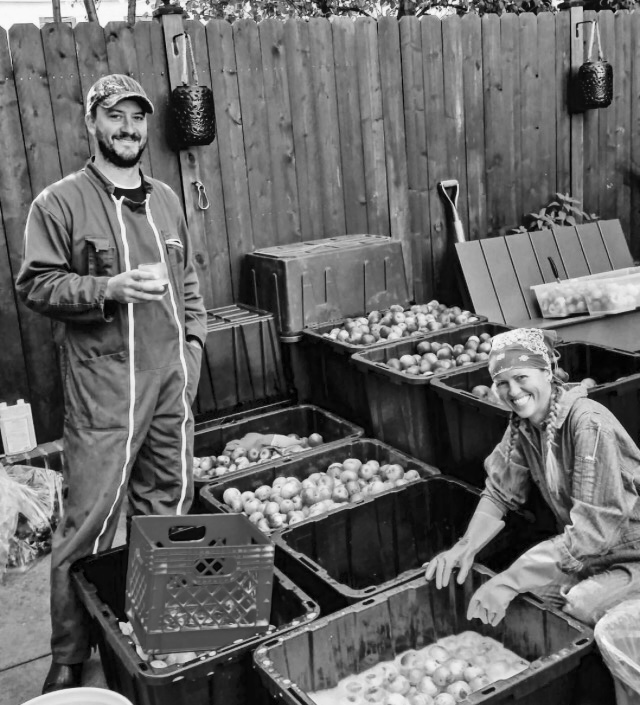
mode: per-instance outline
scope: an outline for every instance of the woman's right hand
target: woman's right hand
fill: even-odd
[[[473,564],[475,556],[477,551],[473,550],[469,540],[465,537],[457,542],[452,548],[439,554],[430,561],[427,565],[425,575],[426,580],[430,581],[435,577],[437,590],[447,586],[454,569],[458,569],[458,573],[457,580],[458,584],[463,584]]]

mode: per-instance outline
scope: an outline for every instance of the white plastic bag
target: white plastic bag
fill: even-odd
[[[640,705],[640,599],[636,598],[624,601],[607,612],[597,623],[594,630],[595,637],[605,663],[615,680],[617,705]]]
[[[30,466],[14,465],[6,467],[0,466],[0,581],[7,570],[25,570],[38,558],[49,552],[52,531],[54,530],[62,510],[62,476],[53,470]]]

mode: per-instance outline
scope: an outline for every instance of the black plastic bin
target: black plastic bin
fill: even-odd
[[[241,304],[234,304],[207,311],[207,331],[197,395],[193,405],[195,419],[202,421],[252,409],[287,398],[286,384],[282,367],[281,353],[273,314],[265,311]]]
[[[333,462],[341,462],[347,458],[357,458],[361,460],[376,460],[381,463],[400,463],[405,470],[414,469],[424,478],[440,474],[438,469],[409,456],[388,445],[372,439],[356,438],[333,444],[327,447],[319,447],[303,455],[289,456],[278,459],[271,467],[257,466],[238,472],[227,479],[223,477],[204,486],[200,491],[200,502],[205,511],[232,513],[232,509],[223,502],[223,494],[227,488],[236,487],[240,492],[253,491],[263,485],[271,485],[277,477],[295,477],[302,480],[317,472],[324,472]],[[331,512],[331,514],[345,512],[350,505],[345,503]],[[276,566],[278,566],[278,554],[276,550]],[[301,524],[311,520],[307,518]],[[281,530],[275,530],[274,535]]]
[[[447,471],[474,484],[484,484],[483,462],[503,437],[510,415],[509,410],[473,396],[470,391],[477,385],[492,385],[487,365],[476,368],[466,368],[441,375],[433,380],[432,389],[443,401],[448,437],[453,460]],[[569,382],[578,382],[587,377],[595,379],[598,384],[588,390],[589,397],[603,404],[618,418],[635,441],[640,441],[640,357],[609,347],[577,342],[560,343],[557,347],[560,354],[559,364],[569,375]]]
[[[423,564],[442,551],[452,546],[464,533],[480,498],[480,490],[456,479],[441,475],[395,489],[383,495],[355,504],[345,511],[324,515],[293,526],[273,536],[276,547],[276,561],[280,568],[318,602],[323,616],[382,592],[424,574]],[[506,527],[477,557],[477,561],[497,571],[507,568],[519,555],[536,542],[548,538],[550,534],[541,532],[531,516],[520,513],[509,513],[506,518]]]
[[[303,331],[304,354],[306,359],[309,379],[308,397],[310,401],[341,415],[364,427],[367,434],[377,437],[377,420],[373,418],[367,397],[367,391],[361,368],[353,368],[352,355],[410,341],[438,339],[442,336],[464,330],[477,323],[463,324],[455,328],[425,333],[390,343],[385,340],[368,346],[356,345],[324,337],[331,329],[342,324],[344,318],[327,324],[310,326]],[[486,322],[487,318],[473,313],[479,322]]]
[[[510,329],[511,327],[496,323],[482,322],[444,331],[438,331],[419,338],[412,338],[372,348],[353,355],[352,361],[358,372],[357,380],[364,390],[373,436],[418,458],[441,467],[448,465],[450,458],[443,415],[442,401],[431,389],[431,382],[436,376],[423,376],[409,375],[384,365],[388,360],[416,352],[416,346],[424,340],[435,341],[452,345],[462,344],[471,336],[478,336],[484,333],[492,336]],[[480,367],[482,362],[463,368],[467,370]]]
[[[252,653],[261,644],[299,626],[308,624],[318,616],[319,608],[313,601],[278,570],[274,574],[271,614],[271,628],[268,634],[256,637],[222,648],[184,666],[173,666],[158,671],[140,658],[132,645],[131,639],[122,634],[117,622],[126,620],[124,609],[128,552],[127,547],[120,547],[77,562],[72,566],[72,577],[80,599],[91,616],[107,684],[109,688],[120,693],[137,705],[176,705],[183,702],[192,705],[240,705],[246,703],[268,705],[272,700],[253,668]]]
[[[529,668],[508,679],[496,682],[470,695],[464,702],[469,704],[568,705],[573,701],[581,667],[594,653],[594,639],[592,630],[530,596],[518,596],[511,604],[504,619],[497,627],[485,626],[479,620],[467,621],[466,610],[471,594],[492,575],[485,567],[475,566],[463,586],[453,585],[448,589],[438,590],[422,577],[323,618],[308,628],[295,630],[282,638],[270,641],[255,652],[254,660],[264,682],[278,702],[288,705],[315,705],[307,693],[334,687],[346,676],[362,672],[381,661],[387,661],[409,649],[424,647],[438,639],[471,629],[491,637],[532,663]]]

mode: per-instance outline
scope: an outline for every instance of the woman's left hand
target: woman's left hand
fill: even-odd
[[[467,619],[479,618],[484,624],[495,626],[504,618],[508,606],[518,593],[512,588],[502,583],[500,573],[486,582],[475,592],[470,601],[467,613]]]

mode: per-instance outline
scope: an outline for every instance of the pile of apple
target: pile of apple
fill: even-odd
[[[414,469],[407,470],[399,463],[381,464],[375,460],[362,461],[356,458],[347,458],[341,462],[335,462],[329,465],[326,471],[313,473],[303,480],[293,477],[278,476],[271,485],[262,485],[255,490],[241,492],[238,488],[230,487],[223,491],[223,501],[234,513],[243,513],[265,533],[286,528],[311,517],[320,515],[349,503],[353,503],[420,479],[420,473]]]
[[[443,373],[457,367],[461,367],[488,360],[491,344],[491,337],[489,333],[482,333],[478,336],[471,334],[463,344],[453,345],[436,341],[424,340],[415,345],[415,354],[406,354],[398,358],[391,358],[386,361],[386,366],[409,375],[420,376],[429,376]]]
[[[194,479],[198,481],[206,481],[273,460],[282,457],[282,449],[270,448],[264,448],[260,450],[238,447],[229,454],[195,457],[193,459],[193,469]],[[293,433],[287,436],[300,440],[299,444],[289,446],[286,450],[287,455],[305,451],[320,445],[325,441],[319,433],[313,433],[306,437],[301,437]]]
[[[420,650],[411,649],[397,656],[395,660],[379,663],[361,674],[345,677],[333,691],[319,691],[309,695],[319,705],[330,702],[336,705],[367,705],[371,703],[382,705],[453,705],[466,700],[470,694],[500,680],[508,678],[527,669],[530,663],[506,648],[496,640],[473,631],[466,631],[460,634],[446,637]]]
[[[536,291],[538,301],[543,317],[560,318],[578,314],[584,314],[588,313],[587,303],[584,294],[584,285],[581,283],[575,283],[563,282],[555,286],[551,286]]]
[[[622,310],[632,310],[640,304],[640,286],[632,282],[626,283],[614,281],[607,281],[606,279],[595,282],[590,282],[585,284],[584,294],[590,313]]]
[[[391,341],[462,325],[478,321],[478,316],[457,306],[449,307],[435,300],[425,304],[416,304],[406,309],[401,305],[395,304],[383,311],[373,310],[367,316],[356,318],[346,318],[341,325],[324,334],[328,338],[353,345],[368,346],[383,340]]]

